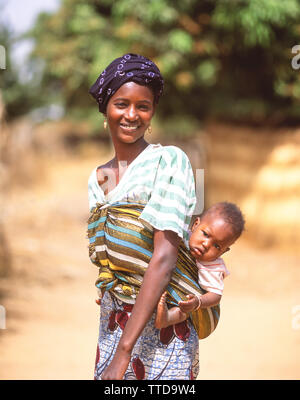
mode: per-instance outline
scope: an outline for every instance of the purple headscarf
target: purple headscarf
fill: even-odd
[[[154,100],[157,104],[163,90],[164,81],[157,66],[150,60],[143,56],[130,53],[116,59],[104,70],[90,89],[89,92],[96,100],[99,106],[99,111],[105,113],[107,104],[109,100],[118,89],[126,82],[132,81],[138,84],[150,87],[154,94]]]

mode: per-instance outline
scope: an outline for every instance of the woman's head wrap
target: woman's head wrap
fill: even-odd
[[[143,56],[130,53],[116,59],[104,70],[90,89],[89,93],[95,98],[98,103],[100,112],[105,113],[108,102],[115,92],[124,84],[131,81],[141,85],[150,87],[154,94],[154,99],[155,103],[158,103],[159,98],[162,94],[164,82],[159,70],[155,63]]]

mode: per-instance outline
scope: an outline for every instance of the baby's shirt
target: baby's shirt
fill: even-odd
[[[199,261],[195,261],[198,268],[198,274],[199,284],[205,291],[212,292],[217,294],[222,295],[224,287],[224,281],[223,283],[224,278],[230,274],[226,267],[224,262],[221,257],[215,260],[210,262]]]

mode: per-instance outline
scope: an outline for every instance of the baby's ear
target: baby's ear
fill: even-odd
[[[190,230],[194,231],[194,229],[195,229],[199,226],[200,222],[200,217],[197,217],[194,222],[192,226],[192,229]]]
[[[229,246],[224,252],[223,254],[229,251],[230,250]]]

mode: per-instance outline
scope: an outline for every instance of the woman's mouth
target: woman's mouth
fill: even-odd
[[[130,124],[120,123],[120,127],[127,132],[133,132],[139,128],[140,126],[140,125],[136,123],[134,124]]]

